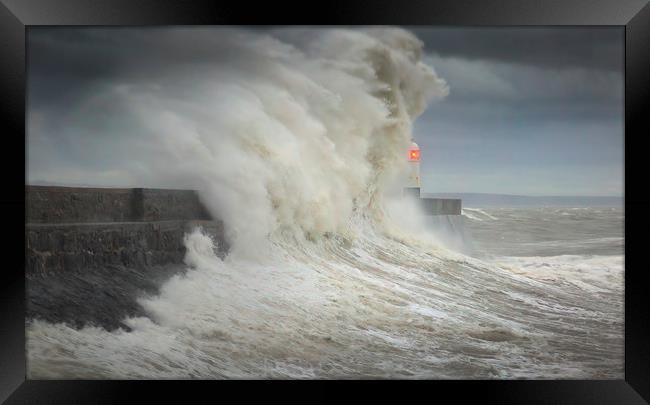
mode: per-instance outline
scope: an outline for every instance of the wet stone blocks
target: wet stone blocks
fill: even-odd
[[[140,267],[182,263],[185,253],[183,236],[195,226],[202,226],[217,242],[218,248],[216,253],[223,256],[228,249],[221,221],[213,221],[197,197],[197,193],[191,190],[110,189],[96,189],[26,186],[27,220],[25,234],[26,252],[25,262],[27,274],[48,274],[52,272],[73,271],[111,266]]]

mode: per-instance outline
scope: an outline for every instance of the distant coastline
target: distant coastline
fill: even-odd
[[[482,193],[422,193],[422,196],[438,198],[458,198],[462,199],[464,207],[562,207],[623,207],[624,203],[624,197],[608,196],[532,196]]]

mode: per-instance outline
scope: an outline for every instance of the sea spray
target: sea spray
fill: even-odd
[[[155,162],[140,161],[141,170],[136,172],[143,184],[170,179],[200,190],[202,200],[215,217],[223,218],[234,252],[256,253],[272,233],[290,229],[310,237],[343,232],[347,222],[355,210],[371,211],[379,208],[387,187],[398,181],[405,168],[405,156],[411,137],[412,122],[426,107],[429,100],[446,96],[446,83],[420,60],[422,43],[405,29],[377,29],[367,30],[324,29],[315,31],[308,41],[293,45],[266,34],[236,30],[216,30],[212,41],[219,41],[214,52],[227,51],[228,58],[211,60],[188,76],[188,68],[167,69],[99,96],[124,106],[142,130],[138,142],[147,142],[155,152]],[[189,40],[205,37],[205,30],[175,30],[175,36]]]
[[[620,378],[622,374],[621,298],[617,287],[582,290],[579,284],[530,276],[535,266],[493,263],[453,251],[420,219],[417,207],[392,195],[405,168],[413,121],[433,98],[445,96],[448,88],[432,69],[421,62],[422,43],[407,31],[393,28],[250,31],[233,29],[175,28],[165,32],[166,52],[158,52],[150,38],[159,32],[123,30],[117,45],[135,50],[114,72],[120,84],[98,89],[67,115],[71,133],[83,132],[84,103],[105,106],[107,116],[115,114],[129,124],[119,129],[130,136],[115,139],[129,157],[123,167],[142,184],[162,183],[198,189],[211,213],[225,222],[232,251],[223,259],[214,254],[213,241],[198,229],[186,236],[186,270],[170,278],[156,294],[138,297],[146,315],[123,320],[132,330],[108,331],[91,325],[78,329],[69,325],[27,320],[28,377],[32,378],[381,378]],[[115,128],[97,119],[91,129],[115,137]],[[621,278],[614,265],[600,277]],[[109,30],[93,31],[103,39],[112,38]],[[188,63],[189,56],[202,58],[202,63]],[[476,221],[481,224],[501,223],[497,220]]]

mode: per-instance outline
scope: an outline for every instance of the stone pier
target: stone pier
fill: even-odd
[[[223,224],[211,218],[194,190],[86,188],[70,187],[26,186],[26,251],[25,262],[27,274],[38,274],[119,265],[127,267],[134,266],[153,266],[182,263],[185,253],[183,236],[194,227],[200,226],[214,238],[220,255],[224,255],[228,248],[224,237]]]

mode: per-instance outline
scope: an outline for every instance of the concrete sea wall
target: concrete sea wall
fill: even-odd
[[[64,322],[79,328],[88,325],[100,326],[108,330],[122,329],[129,331],[131,327],[123,320],[147,315],[137,298],[157,293],[160,288],[170,277],[184,273],[187,269],[182,264],[186,251],[183,241],[185,234],[200,225],[216,242],[216,253],[224,258],[229,248],[224,233],[223,223],[210,217],[195,191],[188,190],[130,189],[26,186],[25,266],[26,270],[26,319],[40,319],[53,323]],[[428,216],[432,226],[442,233],[462,223],[462,216]],[[430,205],[431,210],[441,207]]]
[[[152,221],[175,220],[207,220],[211,219],[209,214],[200,201],[196,192],[191,190],[148,189],[138,188],[93,188],[71,187],[26,186],[26,201],[27,223],[75,223]]]
[[[26,270],[28,275],[114,266],[136,267],[181,264],[185,254],[183,235],[196,226],[202,226],[215,240],[219,254],[224,256],[228,249],[222,222],[211,217],[195,191],[189,190],[63,187],[41,186],[26,186]],[[408,194],[419,199],[427,215],[461,215],[461,201],[457,199],[420,198],[419,188],[410,190]]]
[[[451,199],[429,198],[421,198],[420,201],[425,213],[429,215],[434,215],[438,216],[443,215],[445,216],[450,215],[452,216],[457,215],[461,215],[461,199]]]
[[[26,186],[26,251],[25,262],[27,274],[45,274],[62,271],[73,271],[89,268],[119,265],[128,267],[137,266],[152,266],[182,263],[185,252],[183,241],[184,234],[199,225],[214,238],[220,255],[224,255],[228,248],[221,221],[212,219],[194,191],[189,190],[132,189],[87,188]]]
[[[200,226],[214,238],[220,252],[225,253],[227,245],[223,237],[223,229],[220,222],[210,221],[177,221],[126,222],[78,224],[28,224],[26,228],[26,268],[28,273],[45,274],[52,271],[77,270],[111,265],[134,266],[152,266],[183,262],[185,251],[183,236],[195,226]]]
[[[431,216],[447,216],[449,215],[454,216],[462,214],[462,203],[461,199],[449,198],[438,198],[422,197],[420,187],[408,187],[403,189],[403,195],[409,198],[413,198],[417,200],[421,206],[424,213]]]

